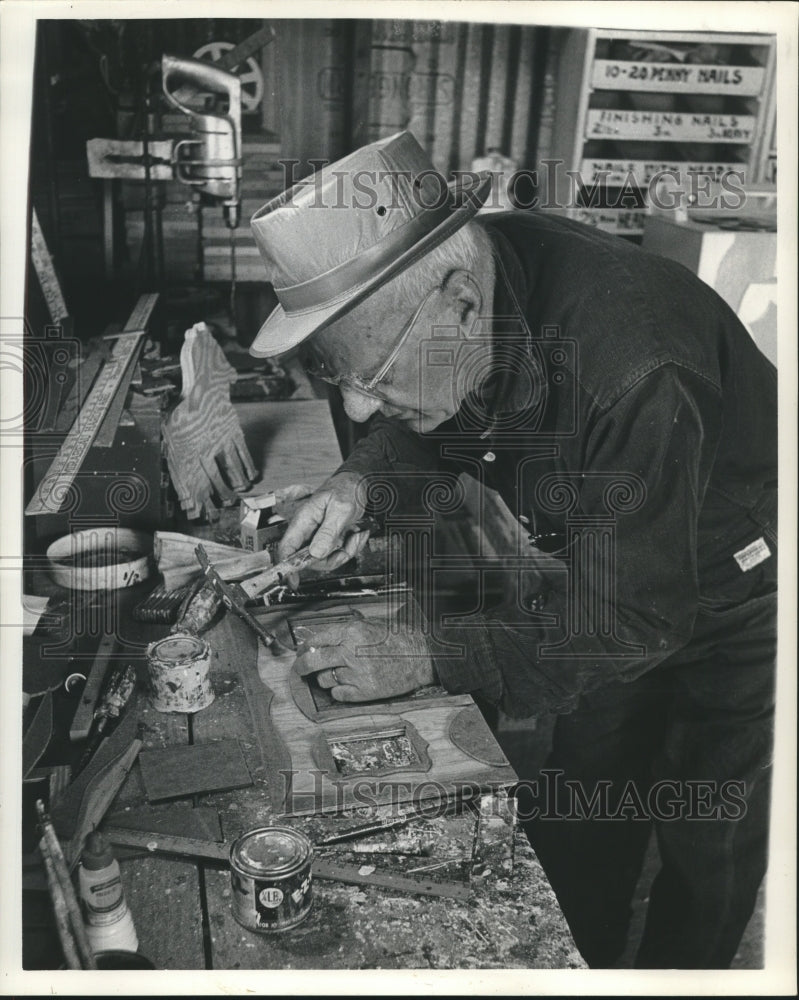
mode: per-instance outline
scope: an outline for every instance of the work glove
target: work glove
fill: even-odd
[[[310,541],[310,554],[314,560],[320,560],[316,568],[328,572],[333,571],[356,556],[363,548],[369,538],[369,530],[348,532],[348,528],[362,517],[365,509],[359,499],[361,476],[354,473],[342,472],[333,475],[297,509],[279,544],[278,557],[281,562]]]
[[[319,685],[329,690],[335,700],[343,702],[360,702],[396,697],[437,682],[432,660],[425,637],[416,621],[415,626],[405,622],[396,635],[385,621],[372,622],[356,612],[346,622],[294,625],[293,629],[298,645],[298,653],[293,669],[302,676],[314,674]]]

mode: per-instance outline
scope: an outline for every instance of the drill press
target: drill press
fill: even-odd
[[[175,178],[193,189],[199,195],[221,201],[225,220],[230,236],[231,270],[230,312],[235,326],[235,232],[241,217],[242,140],[241,123],[241,84],[238,77],[207,62],[164,54],[161,61],[163,91],[167,100],[190,120],[193,138],[180,140],[173,146],[172,157]]]

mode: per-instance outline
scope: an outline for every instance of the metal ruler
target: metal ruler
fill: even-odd
[[[368,874],[362,874],[360,866],[314,858],[312,866],[313,877],[322,880],[391,889],[416,894],[465,900],[470,897],[470,886],[466,883],[438,880],[427,877],[376,870]],[[230,845],[201,840],[192,838],[133,830],[115,826],[105,826],[102,831],[113,845],[141,848],[150,852],[186,856],[228,865],[230,857]]]
[[[111,354],[98,375],[84,403],[53,461],[25,510],[25,515],[54,514],[58,512],[69,494],[69,489],[82,465],[129,367],[139,350],[146,331],[146,326],[158,298],[157,293],[149,293],[140,297],[122,333],[118,336]]]

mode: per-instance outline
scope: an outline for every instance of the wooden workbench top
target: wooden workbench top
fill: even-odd
[[[160,856],[122,858],[123,880],[140,939],[140,949],[160,969],[268,969],[487,968],[547,969],[584,967],[550,886],[523,833],[517,831],[512,879],[501,873],[484,881],[474,880],[468,901],[425,897],[395,891],[315,880],[313,913],[297,928],[271,937],[253,933],[240,926],[232,915],[229,871],[214,866]],[[238,620],[228,613],[206,635],[212,649],[211,677],[217,695],[213,705],[192,716],[159,713],[141,696],[136,709],[145,729],[143,750],[232,739],[239,740],[253,783],[251,787],[148,806],[138,765],[131,773],[113,807],[114,813],[173,810],[193,807],[217,810],[226,842],[244,831],[273,821],[263,763],[242,681],[242,672],[255,669],[255,641]],[[288,820],[314,839],[344,822],[335,816]],[[325,854],[332,860],[390,866],[390,858],[366,858],[341,847]],[[430,819],[455,839],[465,836],[463,817]]]
[[[139,936],[140,950],[161,970],[297,969],[302,970],[407,969],[540,969],[585,968],[551,888],[524,834],[517,830],[512,878],[504,871],[472,880],[468,900],[437,898],[315,879],[313,911],[301,925],[280,935],[266,936],[244,930],[232,917],[230,872],[219,865],[118,849],[125,889]],[[142,692],[129,710],[143,726],[143,751],[228,740],[238,740],[253,784],[233,791],[199,794],[150,805],[137,762],[109,811],[114,822],[144,812],[155,824],[203,816],[227,843],[243,832],[274,821],[262,752],[247,689],[257,682],[255,638],[237,618],[228,612],[204,635],[212,649],[211,679],[217,696],[209,707],[193,715],[159,713]],[[300,482],[316,486],[337,462],[337,447],[325,401],[306,394],[286,403],[238,407],[248,443],[259,467],[270,469],[268,488]],[[167,633],[167,627],[138,625],[130,616],[130,608],[153,587],[151,582],[119,594],[119,656],[134,658],[142,689],[146,678],[145,644]],[[475,817],[464,816],[421,821],[436,828],[439,840],[470,851]],[[342,845],[325,851],[326,859],[393,869],[402,862],[394,856],[363,856]],[[287,820],[314,839],[361,818],[313,817]],[[26,663],[30,693],[47,689],[54,661]],[[60,589],[48,583],[31,591],[51,595]],[[404,867],[437,859],[407,858]]]

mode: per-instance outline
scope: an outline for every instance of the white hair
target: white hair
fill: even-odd
[[[490,238],[482,226],[471,220],[448,238],[390,281],[385,288],[386,294],[391,293],[395,303],[419,302],[433,287],[440,286],[447,275],[453,270],[460,269],[468,271],[474,279],[483,294],[485,301],[491,303],[494,280],[494,263]]]

